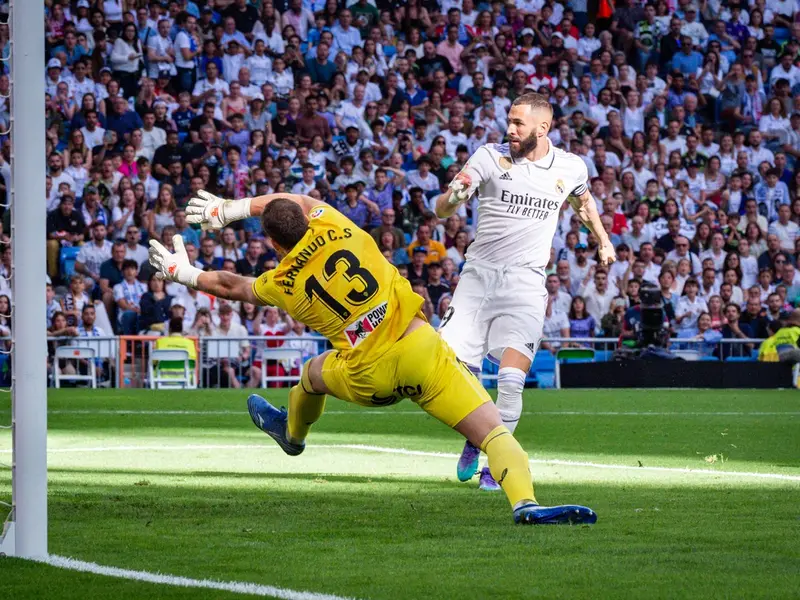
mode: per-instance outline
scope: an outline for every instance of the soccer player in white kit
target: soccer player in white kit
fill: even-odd
[[[599,257],[602,265],[615,261],[615,251],[601,222],[595,201],[589,190],[587,166],[579,156],[554,148],[548,137],[553,114],[551,104],[541,94],[527,93],[517,98],[509,109],[506,144],[486,144],[478,148],[444,194],[437,198],[436,213],[444,219],[478,192],[478,221],[476,235],[466,254],[466,262],[450,306],[441,322],[440,333],[458,355],[477,375],[486,354],[500,361],[496,403],[505,426],[513,433],[521,415],[524,384],[542,335],[547,299],[545,271],[563,203],[567,199],[583,222],[600,240]],[[467,441],[456,469],[460,480],[467,481],[477,473],[480,451]],[[500,489],[488,470],[482,469],[481,489]]]

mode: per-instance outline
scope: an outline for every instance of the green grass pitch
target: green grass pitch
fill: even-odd
[[[60,390],[49,393],[50,552],[108,566],[203,579],[244,582],[364,599],[610,598],[796,598],[800,587],[800,396],[797,391],[527,391],[518,437],[530,455],[538,499],[542,504],[581,503],[596,509],[600,519],[595,527],[515,527],[504,494],[478,492],[476,482],[458,483],[453,457],[462,448],[462,439],[406,401],[388,409],[367,410],[332,399],[301,457],[288,457],[251,424],[245,405],[247,392],[213,390],[186,392]],[[0,599],[236,598],[228,592],[173,587],[73,572],[14,559],[0,559]],[[10,434],[0,430],[0,463],[10,463]],[[0,500],[10,496],[10,472],[0,467]],[[0,400],[0,423],[11,420],[6,396]],[[285,390],[269,390],[266,395],[276,403],[286,403]],[[791,476],[787,479],[748,476],[753,473]]]

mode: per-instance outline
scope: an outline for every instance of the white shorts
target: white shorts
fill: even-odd
[[[547,293],[545,286],[546,275],[543,270],[521,267],[505,267],[479,261],[471,260],[466,263],[463,270],[450,306],[442,319],[439,331],[444,340],[453,348],[458,358],[469,365],[479,367],[487,354],[498,362],[506,348],[511,348],[525,355],[532,361],[541,340],[546,309]]]

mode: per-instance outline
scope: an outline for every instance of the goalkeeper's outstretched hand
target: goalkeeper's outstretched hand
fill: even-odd
[[[174,281],[196,289],[198,279],[202,271],[191,264],[181,235],[177,234],[173,237],[174,253],[172,253],[157,240],[150,240],[149,259],[150,264],[156,269],[158,277],[165,280]]]
[[[236,200],[227,200],[216,196],[204,190],[199,190],[196,196],[192,197],[186,208],[187,222],[191,224],[200,224],[203,230],[209,230],[222,229],[231,223],[251,216],[250,211],[251,198]]]

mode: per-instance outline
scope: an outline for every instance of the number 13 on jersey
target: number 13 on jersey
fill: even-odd
[[[347,305],[354,308],[366,303],[377,294],[379,289],[377,280],[368,270],[361,266],[359,259],[349,250],[342,249],[333,253],[326,261],[323,268],[323,275],[325,282],[330,282],[327,289],[315,275],[310,275],[307,279],[305,285],[305,292],[309,300],[313,304],[315,300],[319,301],[329,310],[335,314],[343,321],[349,320],[353,313]]]

